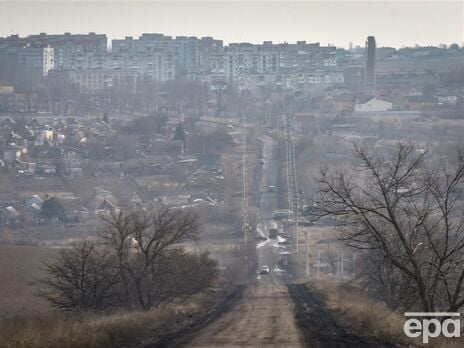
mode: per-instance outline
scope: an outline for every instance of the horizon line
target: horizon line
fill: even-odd
[[[265,42],[270,42],[273,44],[296,44],[299,42],[304,42],[310,44],[319,44],[325,46],[319,41],[297,40],[292,42],[288,41],[261,40],[259,41],[254,40],[248,41],[232,41],[228,42],[222,39],[209,35],[200,36],[192,35],[167,35],[163,33],[155,32],[145,32],[135,35],[128,35],[116,37],[117,36],[112,36],[106,33],[100,33],[91,31],[81,32],[64,31],[62,32],[43,32],[23,34],[15,33],[11,33],[5,36],[4,34],[0,34],[0,39],[5,39],[12,36],[17,36],[20,38],[26,38],[29,36],[37,36],[41,34],[50,35],[63,35],[67,33],[71,35],[87,35],[91,34],[100,35],[106,35],[108,42],[108,48],[110,48],[112,40],[124,40],[130,37],[135,40],[140,39],[141,36],[145,34],[158,34],[175,39],[179,37],[196,38],[200,39],[205,38],[213,38],[211,39],[222,41],[224,46],[227,46],[233,44],[248,44],[257,45],[262,44]],[[394,46],[395,45],[382,46],[378,46],[377,49],[382,48],[392,48],[396,49],[413,48],[424,48],[431,47],[440,48],[440,45],[450,46],[452,44],[458,44],[459,48],[464,48],[464,41],[462,42],[443,42],[439,44],[421,44],[417,43],[412,46],[408,45]],[[340,46],[330,42],[324,47],[334,47],[338,48],[349,49],[349,46],[344,45]],[[360,47],[358,48],[363,48],[363,46],[353,43],[353,48]],[[372,36],[377,37],[374,35],[366,35],[366,40],[368,36]]]

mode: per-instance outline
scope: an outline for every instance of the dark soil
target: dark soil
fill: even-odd
[[[192,317],[187,320],[180,322],[177,327],[166,330],[161,333],[157,334],[149,340],[141,343],[136,347],[151,348],[169,348],[178,347],[188,342],[195,333],[215,320],[225,313],[231,310],[239,301],[242,298],[246,288],[246,285],[239,285],[219,302],[203,313]]]
[[[337,320],[333,312],[329,310],[322,299],[315,293],[308,289],[305,284],[289,284],[288,287],[290,295],[295,305],[296,320],[304,336],[305,342],[307,347],[324,348],[353,348],[396,347],[387,343],[380,342],[375,338],[357,334],[342,326]]]

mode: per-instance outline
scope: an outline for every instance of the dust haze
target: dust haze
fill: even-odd
[[[97,1],[1,1],[0,14],[0,347],[419,347],[462,347],[460,317],[464,307],[464,24],[462,2],[429,1],[361,2],[189,1]]]

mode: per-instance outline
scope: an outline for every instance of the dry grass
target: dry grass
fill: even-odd
[[[320,281],[313,286],[324,299],[329,308],[340,313],[346,321],[352,325],[356,332],[366,333],[369,335],[376,337],[385,342],[396,342],[406,344],[407,341],[398,342],[398,338],[402,339],[404,319],[398,314],[389,310],[385,304],[368,298],[357,291],[350,286],[342,285],[333,282],[325,281]]]
[[[108,314],[65,314],[52,310],[45,301],[36,295],[36,280],[42,276],[42,264],[55,256],[58,250],[48,248],[17,246],[0,246],[0,348],[27,347],[94,348],[114,347],[126,343],[135,343],[139,340],[152,336],[157,330],[161,331],[167,327],[174,328],[176,323],[197,312],[201,309],[207,299],[206,295],[198,296],[193,300],[181,305],[179,304],[146,312],[138,311],[120,311]]]
[[[151,337],[158,330],[162,331],[165,327],[174,327],[176,322],[197,311],[197,306],[172,306],[145,312],[140,311],[120,312],[105,315],[101,314],[64,315],[51,312],[46,315],[42,313],[37,317],[30,313],[19,316],[2,328],[0,332],[0,347],[4,348],[39,347],[85,348],[99,348],[119,346],[123,344],[133,344],[141,340]]]
[[[328,307],[334,311],[338,315],[341,322],[344,326],[348,326],[357,333],[377,337],[380,341],[396,344],[400,346],[410,346],[420,347],[422,345],[420,339],[411,339],[405,336],[403,329],[405,320],[402,312],[391,311],[384,303],[369,298],[354,286],[327,281],[319,281],[311,285],[325,301]],[[457,340],[444,338],[440,339],[432,339],[430,343],[424,346],[436,348],[456,348],[464,346],[464,341],[462,338]]]
[[[25,312],[38,314],[46,312],[48,309],[47,303],[42,299],[36,296],[36,281],[42,277],[43,273],[42,265],[53,258],[59,250],[50,248],[27,246],[12,246],[0,245],[0,327],[2,327],[2,321],[8,321],[19,313]]]

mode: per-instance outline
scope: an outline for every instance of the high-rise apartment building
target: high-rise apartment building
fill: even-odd
[[[125,85],[127,81],[153,80],[164,82],[180,77],[184,77],[223,87],[227,83],[235,84],[244,88],[269,85],[279,88],[283,86],[301,89],[319,84],[332,84],[343,83],[336,47],[298,41],[294,43],[275,43],[266,40],[262,44],[234,43],[224,46],[222,41],[209,37],[200,38],[183,36],[173,37],[155,33],[145,33],[137,38],[127,37],[123,39],[112,40],[111,50],[108,50],[106,36],[93,33],[78,35],[67,33],[60,35],[50,35],[42,33],[22,38],[16,35],[0,39],[0,60],[12,61],[46,76],[51,72],[59,74],[71,74],[73,80],[83,89],[94,91],[103,88]],[[369,79],[375,81],[375,41],[372,36],[373,44],[369,44],[374,50],[369,49],[368,65],[374,64]],[[110,73],[117,70],[122,73]]]
[[[52,69],[63,70],[83,69],[90,66],[93,68],[101,68],[102,64],[98,64],[107,51],[107,38],[105,34],[97,34],[93,33],[85,34],[75,34],[67,33],[60,35],[49,35],[45,33],[41,33],[37,35],[30,35],[26,37],[21,37],[14,35],[4,38],[0,38],[0,46],[7,47],[12,52],[16,52],[20,64],[30,67],[43,69],[42,65],[46,53],[47,61],[47,66],[50,67],[53,60],[53,65]],[[48,55],[53,51],[54,56],[53,59]]]
[[[207,37],[203,38],[180,36],[174,38],[160,34],[144,33],[137,39],[130,37],[120,40],[112,40],[112,53],[113,57],[127,53],[135,57],[141,57],[145,55],[149,52],[160,55],[165,56],[167,61],[173,58],[175,73],[179,75],[205,73],[209,73],[212,68],[212,56],[222,50],[222,41]]]

